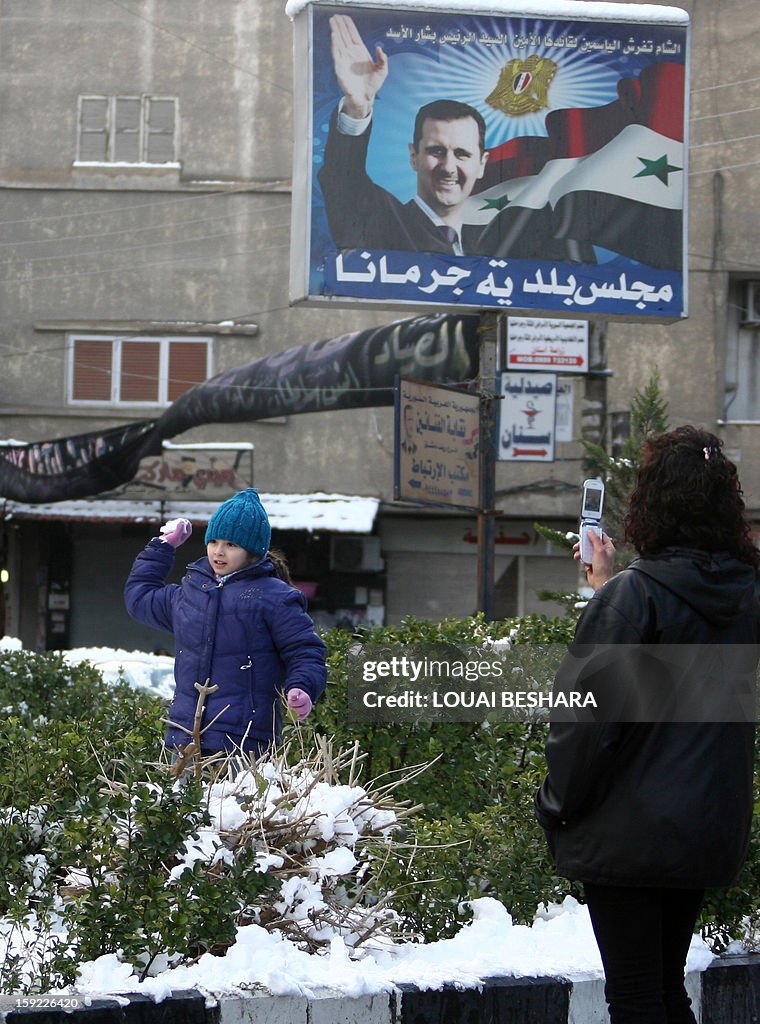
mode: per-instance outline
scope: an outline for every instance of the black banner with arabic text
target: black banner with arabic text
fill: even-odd
[[[26,503],[45,503],[100,495],[132,479],[143,456],[160,454],[163,441],[206,423],[242,422],[301,413],[393,405],[395,378],[401,376],[438,383],[467,381],[476,377],[478,364],[478,316],[435,315],[419,317],[286,349],[224,372],[188,391],[170,406],[161,417],[103,431],[9,447],[0,452],[0,497]]]

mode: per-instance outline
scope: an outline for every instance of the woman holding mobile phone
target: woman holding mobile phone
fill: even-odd
[[[614,575],[615,548],[608,536],[591,535],[592,557],[583,567],[595,593],[580,616],[573,643],[555,678],[555,686],[593,689],[601,699],[592,721],[552,721],[546,751],[548,772],[536,796],[536,814],[545,831],[559,874],[582,883],[605,971],[605,991],[612,1024],[696,1024],[684,984],[685,962],[706,889],[733,884],[746,854],[753,809],[754,705],[752,698],[760,648],[759,552],[752,539],[737,472],[715,435],[690,425],[645,440],[637,482],[624,520],[625,538],[640,555]]]

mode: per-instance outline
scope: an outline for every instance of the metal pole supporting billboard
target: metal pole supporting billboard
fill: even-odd
[[[480,316],[479,364],[478,387],[480,399],[478,541],[478,575],[477,580],[478,608],[489,622],[494,619],[494,560],[495,524],[497,511],[494,507],[495,497],[496,432],[498,419],[496,404],[498,400],[496,391],[497,350],[500,324],[504,314],[499,312],[481,311]]]

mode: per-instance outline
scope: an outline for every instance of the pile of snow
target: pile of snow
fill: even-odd
[[[413,985],[421,989],[438,989],[451,984],[464,988],[477,987],[487,978],[552,976],[582,980],[604,976],[587,910],[570,896],[560,906],[541,911],[531,927],[515,925],[505,907],[495,899],[483,898],[472,902],[473,918],[454,938],[426,944],[391,944],[366,954],[361,960],[352,959],[342,939],[334,938],[325,956],[305,953],[287,940],[254,924],[239,929],[236,944],[221,958],[206,954],[192,966],[172,968],[140,983],[130,967],[111,954],[82,966],[76,990],[92,998],[105,994],[138,992],[162,1000],[174,990],[195,989],[220,995],[261,988],[276,995],[299,995],[309,997],[338,993],[353,998],[392,990],[399,985]],[[704,970],[714,958],[702,940],[695,936],[688,956],[688,971]]]
[[[140,651],[130,651],[100,647],[78,648],[62,652],[65,660],[72,665],[76,665],[84,661],[88,661],[99,669],[105,681],[110,683],[122,678],[134,688],[147,691],[158,697],[168,699],[172,697],[174,686],[174,658],[167,655],[150,654]]]

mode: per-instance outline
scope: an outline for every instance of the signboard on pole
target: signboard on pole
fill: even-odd
[[[499,376],[499,392],[503,399],[499,404],[500,416],[498,434],[497,461],[536,461],[549,462],[554,460],[557,386],[556,374],[542,373],[533,374],[514,372],[502,372]]]
[[[585,373],[589,367],[589,328],[587,320],[561,320],[557,319],[509,317],[507,321],[507,369],[543,370]]]
[[[678,8],[622,3],[585,3],[556,0],[549,15],[545,3],[486,0],[464,11],[451,3],[375,0],[348,4],[323,0],[288,0],[295,25],[295,138],[290,297],[296,302],[526,311],[565,317],[676,320],[686,315],[688,15]]]
[[[400,380],[397,387],[396,400],[394,498],[422,503],[474,509],[479,507],[478,472],[479,414],[480,401],[478,395],[415,381]]]

